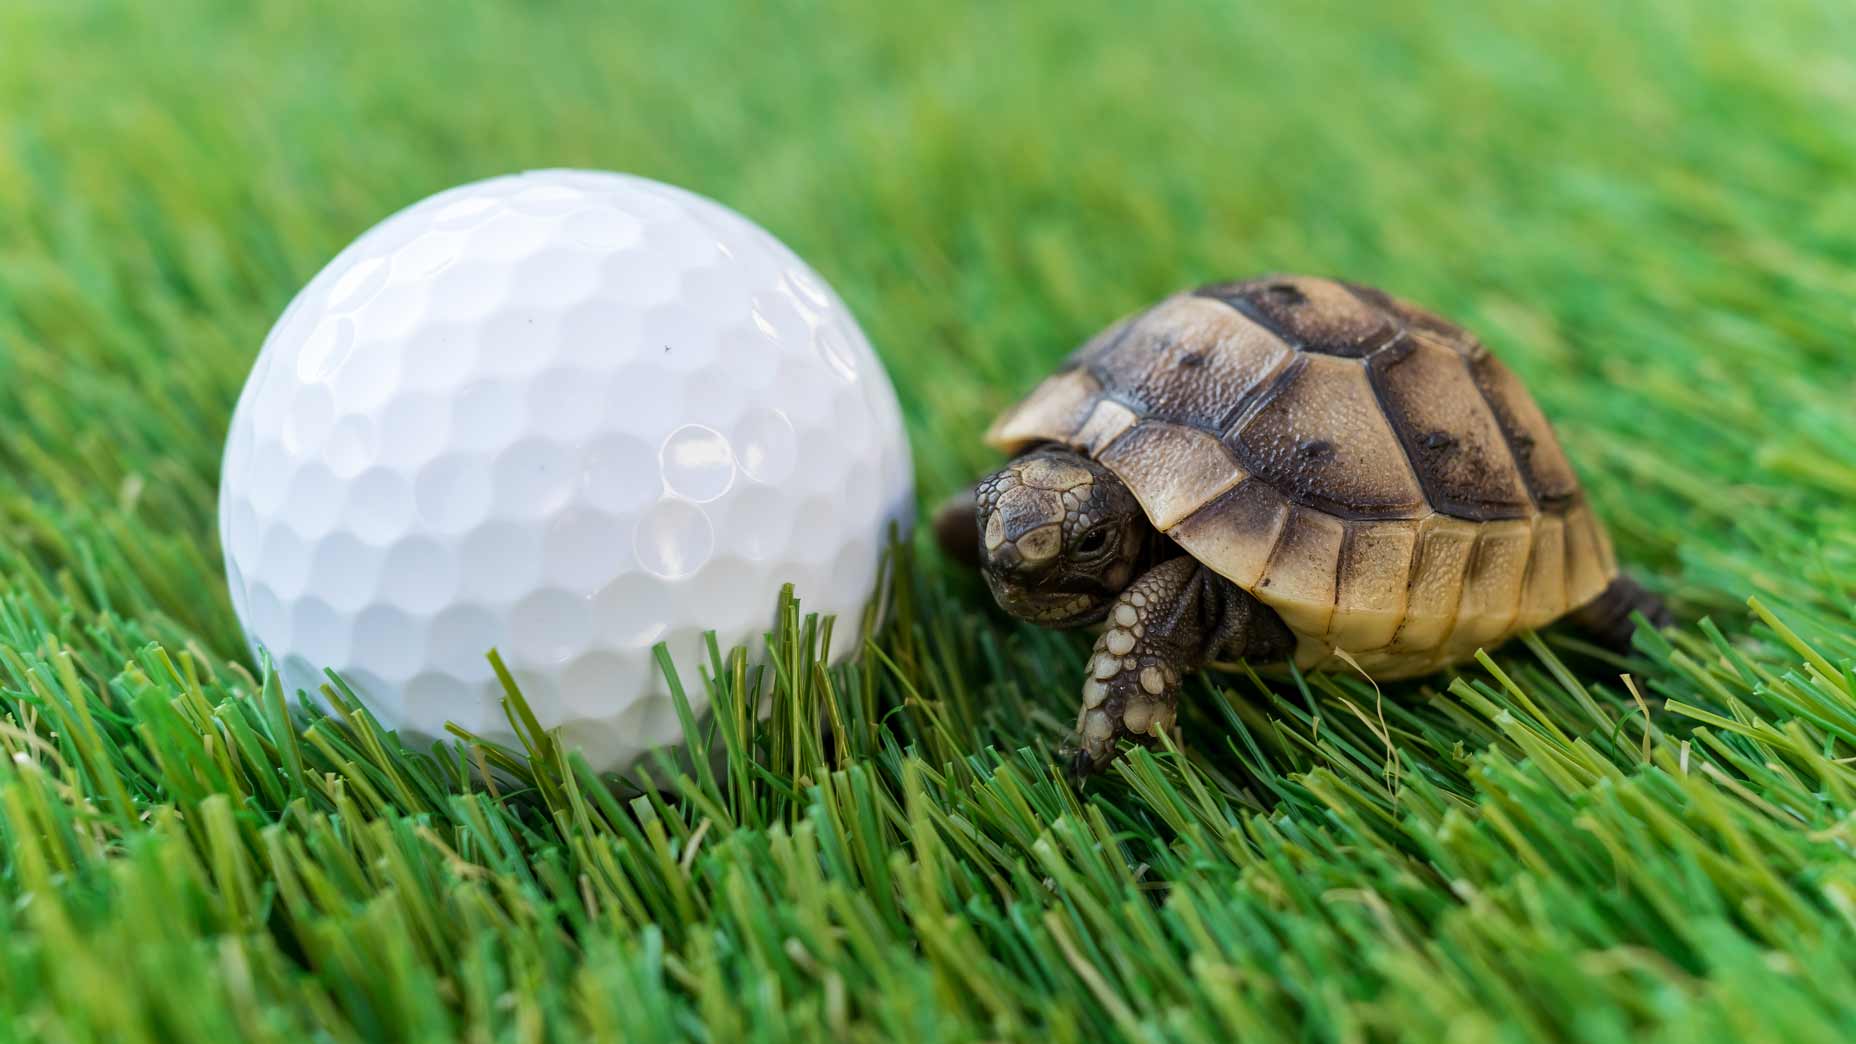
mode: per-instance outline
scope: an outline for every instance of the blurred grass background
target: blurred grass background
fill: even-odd
[[[1856,120],[1856,19],[1825,3],[1048,4],[106,4],[27,1],[0,6],[0,749],[0,1002],[13,1034],[43,1040],[781,1038],[1837,1040],[1856,1017],[1856,771]],[[1531,383],[1638,575],[1669,597],[1684,625],[1629,664],[1597,659],[1560,636],[1517,643],[1461,673],[1376,693],[1343,678],[1274,686],[1226,675],[1194,689],[1190,757],[1142,754],[1079,795],[1045,757],[1070,717],[1081,646],[987,615],[978,586],[921,552],[897,619],[859,669],[782,674],[771,723],[727,731],[728,767],[655,802],[617,803],[560,759],[492,793],[451,760],[406,757],[361,719],[290,724],[248,660],[223,592],[213,510],[222,433],[251,357],[285,302],[339,247],[392,210],[457,182],[543,165],[624,169],[684,185],[742,209],[811,260],[856,310],[898,384],[928,502],[991,466],[974,433],[1074,345],[1111,319],[1186,284],[1274,269],[1335,274],[1384,287],[1468,324]],[[723,661],[715,696],[729,707],[747,678]],[[833,741],[783,742],[821,714]],[[779,648],[807,663],[796,618]]]

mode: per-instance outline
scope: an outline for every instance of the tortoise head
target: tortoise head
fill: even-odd
[[[981,538],[980,569],[1000,606],[1015,616],[1055,628],[1099,621],[1132,578],[1147,543],[1148,522],[1136,498],[1121,481],[1095,461],[1063,449],[1047,448],[1023,455],[978,484],[976,516]]]

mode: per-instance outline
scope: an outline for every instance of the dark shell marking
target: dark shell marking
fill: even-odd
[[[1306,278],[1284,277],[1203,286],[1194,295],[1215,299],[1232,306],[1298,350],[1355,358],[1366,357],[1392,343],[1402,334],[1402,323],[1385,308],[1370,302],[1344,284]]]

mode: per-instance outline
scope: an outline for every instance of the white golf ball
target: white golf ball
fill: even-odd
[[[715,629],[721,647],[755,643],[772,624],[780,585],[792,581],[806,610],[839,614],[833,653],[854,652],[891,523],[912,519],[911,462],[892,386],[847,307],[813,270],[766,231],[716,202],[643,178],[605,173],[548,170],[481,181],[436,195],[386,219],[341,253],[294,299],[263,345],[231,421],[220,492],[220,528],[232,601],[254,647],[269,650],[287,693],[314,695],[334,668],[383,722],[417,744],[444,737],[448,720],[496,742],[514,743],[486,652],[498,649],[541,721],[600,770],[624,770],[643,752],[679,739],[679,723],[651,650],[665,641],[699,712],[702,631]]]

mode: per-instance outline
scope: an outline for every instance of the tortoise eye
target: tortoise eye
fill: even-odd
[[[1084,535],[1077,548],[1077,553],[1084,556],[1098,554],[1106,548],[1109,538],[1109,532],[1107,528],[1099,528],[1090,531]]]

